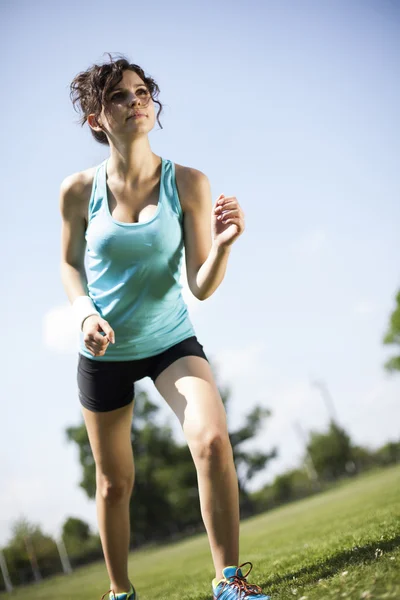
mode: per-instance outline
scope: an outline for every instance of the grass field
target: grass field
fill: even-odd
[[[286,506],[245,521],[241,527],[241,562],[252,561],[254,568],[248,579],[250,583],[257,583],[272,595],[273,600],[293,599],[304,600],[343,598],[351,600],[372,599],[400,599],[400,467],[396,466],[382,471],[368,474],[337,486],[334,490]],[[183,542],[132,553],[130,557],[130,574],[141,600],[211,600],[210,581],[214,575],[206,537],[199,535]],[[98,600],[107,589],[108,578],[103,564],[96,564],[76,570],[72,575],[56,577],[9,594],[0,595],[1,599],[11,598],[18,600]]]

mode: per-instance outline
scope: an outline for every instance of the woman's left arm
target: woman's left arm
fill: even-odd
[[[221,283],[225,275],[228,259],[232,245],[245,229],[244,214],[235,196],[226,197],[221,194],[213,206],[212,203],[210,185],[207,177],[200,171],[176,165],[176,177],[180,200],[184,216],[183,220],[187,277],[189,287],[194,296],[200,300],[204,300],[211,296]]]

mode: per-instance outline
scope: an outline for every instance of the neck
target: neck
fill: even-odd
[[[110,143],[110,157],[108,161],[107,171],[109,176],[122,180],[127,184],[136,184],[148,179],[152,176],[160,163],[160,158],[152,152],[147,135],[127,142],[119,140],[117,143],[114,141]]]

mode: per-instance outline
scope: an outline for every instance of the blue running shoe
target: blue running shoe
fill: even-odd
[[[129,592],[114,594],[114,593],[111,589],[102,596],[101,600],[105,599],[108,594],[109,596],[109,600],[139,600],[139,598],[132,584],[130,589]]]
[[[214,579],[212,583],[213,591],[213,600],[271,600],[270,596],[264,594],[260,587],[256,585],[247,583],[246,578],[252,569],[253,566],[251,562],[245,562],[238,567],[234,566],[230,566],[223,569],[223,579],[220,580]],[[241,568],[245,565],[250,565],[250,567],[245,575],[243,575]]]

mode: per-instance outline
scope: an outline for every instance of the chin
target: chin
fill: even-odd
[[[150,132],[153,128],[154,126],[143,120],[142,122],[139,121],[134,123],[130,125],[128,124],[127,130],[131,131]]]

